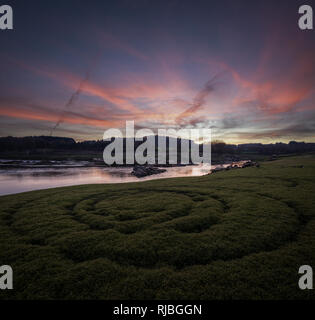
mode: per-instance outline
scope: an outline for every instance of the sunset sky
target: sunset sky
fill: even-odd
[[[34,1],[9,1],[3,1],[12,6],[14,14],[14,30],[0,30],[0,136],[48,135],[73,137],[78,140],[102,139],[105,129],[125,127],[125,120],[134,120],[138,128],[212,128],[213,137],[229,143],[308,141],[315,142],[315,30],[302,31],[298,27],[298,9],[301,4],[313,5],[313,1],[226,1],[172,0],[64,1],[58,0]]]

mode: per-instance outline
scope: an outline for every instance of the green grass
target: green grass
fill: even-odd
[[[298,289],[298,267],[305,264],[315,267],[315,156],[303,156],[262,163],[260,168],[237,169],[202,177],[169,179],[127,184],[78,186],[30,192],[0,198],[0,265],[7,264],[12,266],[14,273],[14,290],[0,291],[0,299],[13,299],[313,299],[315,295],[311,290]]]

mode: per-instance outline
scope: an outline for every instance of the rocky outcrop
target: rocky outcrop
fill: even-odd
[[[168,171],[166,169],[162,169],[152,166],[148,165],[144,166],[139,165],[135,165],[132,172],[130,173],[139,178],[151,175],[158,174]]]
[[[259,163],[249,160],[242,164],[241,168],[252,167],[260,167]]]
[[[260,164],[256,162],[249,160],[237,164],[233,163],[232,164],[225,167],[221,166],[215,168],[211,170],[209,174],[217,173],[218,172],[222,171],[226,171],[239,168],[255,167],[259,168],[260,166]]]

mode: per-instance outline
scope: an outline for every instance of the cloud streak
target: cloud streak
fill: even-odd
[[[206,99],[209,95],[209,94],[215,90],[215,85],[216,85],[221,74],[216,74],[215,76],[208,81],[206,83],[203,88],[199,91],[195,97],[191,106],[179,115],[176,119],[176,123],[181,124],[186,121],[185,120],[185,119],[195,115],[198,111],[202,108],[206,101]]]
[[[72,107],[78,99],[80,95],[83,90],[85,84],[89,79],[89,73],[87,72],[85,76],[81,82],[80,83],[78,88],[71,96],[68,101],[65,105],[65,109],[68,109]],[[62,114],[59,118],[55,125],[52,129],[50,133],[51,136],[54,132],[62,122],[64,118],[67,113],[67,110],[63,110]]]

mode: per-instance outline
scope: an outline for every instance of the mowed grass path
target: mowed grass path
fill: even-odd
[[[237,169],[202,177],[158,180],[138,183],[107,185],[89,185],[53,189],[0,197],[0,265],[10,264],[14,271],[14,290],[0,291],[0,299],[313,299],[315,295],[312,290],[299,290],[298,285],[298,270],[301,265],[307,264],[315,267],[315,156],[303,156],[262,163],[260,168]]]

